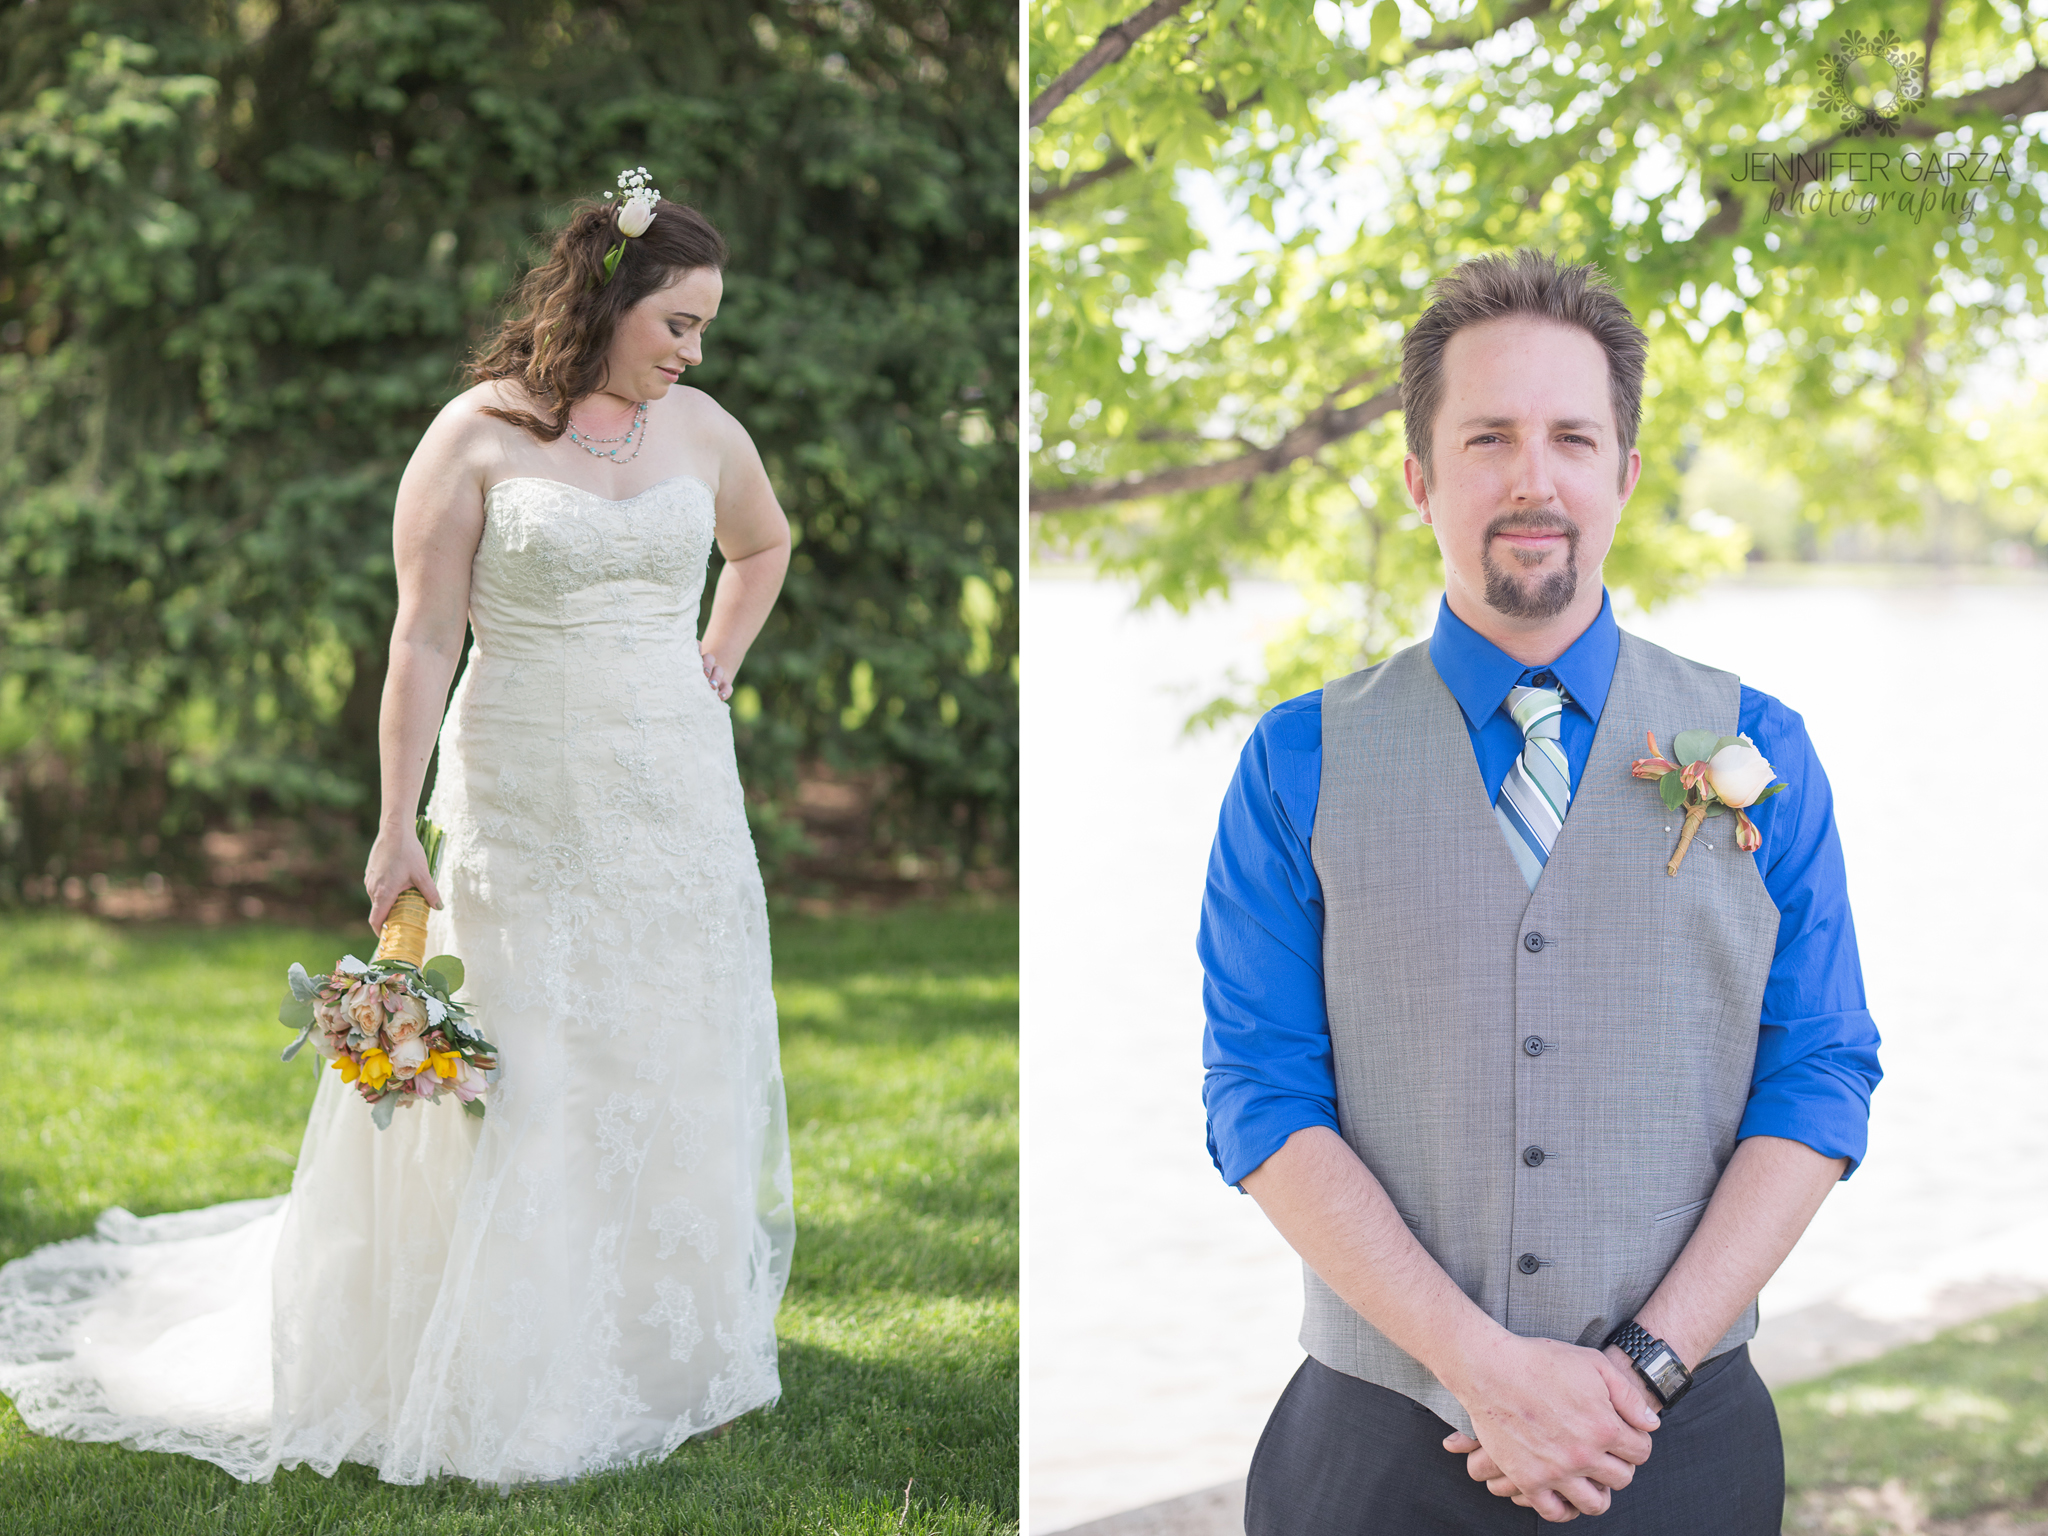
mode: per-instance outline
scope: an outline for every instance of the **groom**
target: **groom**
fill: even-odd
[[[1441,546],[1446,592],[1431,639],[1265,715],[1247,747],[1219,820],[1201,923],[1210,1150],[1225,1179],[1249,1192],[1305,1261],[1304,1362],[1274,1410],[1250,1469],[1248,1536],[1517,1532],[1593,1514],[1602,1536],[1777,1536],[1783,1507],[1783,1458],[1772,1400],[1747,1359],[1757,1293],[1863,1150],[1878,1040],[1864,998],[1828,784],[1798,715],[1730,675],[1675,656],[1617,629],[1600,570],[1642,463],[1635,447],[1647,342],[1632,315],[1593,271],[1527,251],[1470,261],[1448,276],[1403,345],[1409,493]],[[1665,872],[1683,823],[1630,764],[1693,729],[1748,737],[1787,788],[1748,812],[1762,847],[1739,848],[1735,814],[1705,821],[1674,876]]]

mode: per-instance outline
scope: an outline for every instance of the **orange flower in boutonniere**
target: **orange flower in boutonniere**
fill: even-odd
[[[1667,875],[1675,877],[1703,819],[1732,809],[1738,822],[1736,846],[1745,853],[1761,848],[1762,835],[1745,811],[1788,786],[1773,782],[1774,770],[1745,735],[1718,735],[1705,729],[1679,732],[1672,743],[1676,762],[1662,756],[1653,732],[1647,733],[1652,756],[1632,763],[1632,776],[1656,780],[1666,808],[1685,815],[1677,848],[1667,865]]]

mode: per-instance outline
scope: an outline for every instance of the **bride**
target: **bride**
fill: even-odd
[[[394,534],[399,600],[381,720],[382,818],[365,877],[374,929],[407,887],[429,900],[428,949],[466,962],[465,1002],[502,1063],[480,1123],[453,1101],[408,1106],[381,1132],[357,1092],[323,1070],[289,1196],[141,1219],[109,1210],[94,1237],[53,1245],[0,1270],[0,1383],[32,1430],[202,1456],[249,1480],[283,1467],[364,1462],[395,1483],[453,1474],[496,1485],[564,1479],[661,1455],[779,1396],[773,1327],[794,1240],[791,1183],[764,900],[735,768],[728,697],[787,568],[789,531],[749,436],[713,400],[677,382],[696,363],[720,303],[725,247],[710,223],[627,173],[624,203],[585,201],[523,285],[515,312],[414,451],[397,493]],[[412,826],[438,723],[439,764],[428,814],[448,834],[436,879]],[[700,646],[697,615],[713,540],[726,558]],[[475,639],[460,685],[447,697],[466,623]]]

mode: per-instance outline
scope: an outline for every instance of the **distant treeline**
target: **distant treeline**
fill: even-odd
[[[435,410],[463,386],[458,368],[573,197],[598,194],[629,164],[718,222],[733,250],[721,320],[693,377],[753,432],[798,534],[789,585],[734,699],[764,853],[785,850],[798,774],[815,768],[880,789],[877,839],[932,850],[960,871],[1013,861],[1017,751],[1016,14],[1010,0],[720,0],[392,4],[368,0],[89,0],[9,7],[0,18],[0,901],[86,871],[141,869],[226,817],[344,815],[367,828],[377,813],[376,718],[394,597],[389,517],[401,468]]]

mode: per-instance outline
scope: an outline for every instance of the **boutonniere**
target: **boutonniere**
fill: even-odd
[[[1672,743],[1675,762],[1661,755],[1653,730],[1647,733],[1652,756],[1632,763],[1634,777],[1656,780],[1666,809],[1685,814],[1677,848],[1667,865],[1667,875],[1675,877],[1703,819],[1729,809],[1737,819],[1736,847],[1746,853],[1761,848],[1762,835],[1745,811],[1788,786],[1773,782],[1774,770],[1747,737],[1697,729],[1679,732]]]

